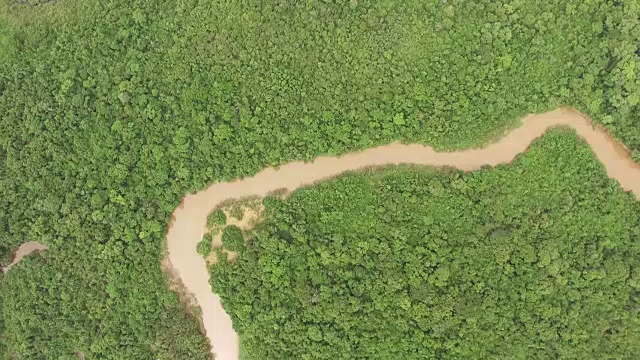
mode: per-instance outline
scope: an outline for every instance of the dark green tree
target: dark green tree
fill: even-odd
[[[222,234],[222,238],[223,248],[230,251],[235,251],[240,252],[244,251],[245,247],[245,240],[241,229],[234,225],[231,225],[224,228]]]

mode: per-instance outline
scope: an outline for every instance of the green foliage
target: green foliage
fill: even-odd
[[[154,359],[161,360],[174,360],[181,359],[206,360],[211,359],[210,353],[204,351],[208,346],[204,339],[198,332],[198,324],[193,321],[181,308],[174,308],[169,311],[163,313],[163,319],[158,324],[156,330],[156,345],[154,348]]]
[[[242,205],[235,205],[231,207],[230,212],[230,216],[240,221],[243,220],[244,216],[244,209]]]
[[[3,281],[3,338],[8,352],[24,360],[70,358],[81,348],[87,359],[153,359],[157,328],[173,310],[164,304],[169,294],[158,265],[170,213],[186,193],[200,189],[212,181],[233,179],[256,173],[265,166],[353,150],[398,140],[426,143],[445,149],[478,145],[501,133],[525,113],[542,111],[560,105],[574,105],[603,123],[640,158],[638,36],[639,8],[636,0],[602,1],[340,1],[255,1],[59,0],[55,2],[0,0],[0,261],[6,264],[13,249],[26,240],[36,239],[53,247],[46,261],[18,267]],[[190,343],[197,330],[191,325],[165,341]]]
[[[207,225],[208,227],[217,226],[224,226],[226,223],[227,219],[225,214],[221,209],[217,209],[212,212],[212,213],[208,215],[207,221]]]
[[[243,233],[241,229],[233,225],[231,225],[224,228],[221,237],[224,249],[231,251],[235,251],[240,252],[244,251],[245,247],[245,243]]]
[[[211,252],[211,246],[212,238],[210,233],[206,233],[198,244],[196,249],[199,254],[205,257],[207,257]]]
[[[246,359],[432,359],[548,359],[567,358],[578,359],[633,358],[640,352],[640,271],[640,203],[610,180],[586,144],[576,140],[573,131],[555,130],[534,143],[528,151],[512,164],[470,173],[403,166],[349,174],[296,191],[284,201],[270,203],[271,216],[262,224],[244,253],[231,266],[223,262],[211,268],[213,289],[219,294],[241,337]]]
[[[19,27],[27,25],[48,26],[64,27],[64,26],[89,19],[96,9],[95,4],[89,1],[75,0],[0,0],[0,19],[5,22],[14,27]]]
[[[7,353],[4,336],[3,337],[4,331],[4,320],[1,316],[0,319],[0,355],[3,355],[8,354]],[[3,309],[3,296],[2,285],[0,282],[0,309]]]

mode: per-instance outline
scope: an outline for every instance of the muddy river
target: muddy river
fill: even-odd
[[[597,157],[604,165],[609,176],[616,179],[625,190],[631,191],[640,199],[640,166],[630,159],[625,149],[610,138],[604,131],[593,127],[590,121],[577,112],[570,109],[560,109],[543,114],[530,115],[522,119],[522,125],[508,133],[498,141],[481,149],[473,149],[454,152],[435,152],[431,147],[420,145],[404,145],[396,143],[338,157],[319,157],[313,163],[291,162],[277,169],[267,168],[252,177],[230,182],[215,183],[203,191],[185,196],[182,203],[173,213],[174,221],[167,234],[168,257],[173,267],[188,291],[192,293],[201,309],[205,331],[218,360],[237,360],[239,356],[238,339],[229,317],[225,312],[218,296],[211,291],[208,272],[203,257],[196,252],[196,246],[203,234],[208,213],[219,204],[226,200],[252,196],[263,196],[277,189],[286,188],[290,190],[351,170],[371,166],[403,163],[436,166],[450,166],[466,171],[476,170],[485,165],[495,165],[512,161],[515,156],[525,151],[530,143],[544,133],[549,127],[566,126],[573,128],[590,145]]]

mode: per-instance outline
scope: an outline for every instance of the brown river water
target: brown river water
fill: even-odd
[[[233,330],[230,318],[225,312],[218,296],[212,292],[209,283],[209,275],[204,259],[196,251],[196,246],[202,237],[208,213],[218,205],[227,200],[253,196],[264,196],[277,189],[285,188],[292,190],[345,172],[371,166],[394,164],[411,164],[454,167],[464,171],[478,170],[485,165],[493,166],[510,162],[519,154],[525,151],[531,142],[546,132],[550,127],[563,126],[572,128],[589,144],[599,160],[603,163],[609,176],[616,179],[625,190],[631,191],[640,199],[640,166],[631,160],[625,148],[611,139],[605,131],[594,127],[590,121],[574,110],[561,108],[544,114],[530,115],[522,119],[522,125],[508,133],[496,142],[483,148],[449,152],[436,152],[431,147],[420,145],[404,145],[396,143],[336,157],[320,157],[311,163],[294,162],[283,165],[279,169],[267,168],[252,177],[230,182],[219,182],[198,193],[186,195],[181,204],[173,213],[173,223],[169,228],[167,236],[168,258],[178,276],[186,288],[195,298],[202,311],[204,328],[217,360],[237,360],[239,356],[238,336]]]

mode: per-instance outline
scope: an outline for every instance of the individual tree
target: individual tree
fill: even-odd
[[[230,251],[235,251],[240,252],[244,251],[245,247],[245,241],[242,230],[238,227],[234,225],[231,225],[224,228],[222,234],[222,238],[223,248]]]

